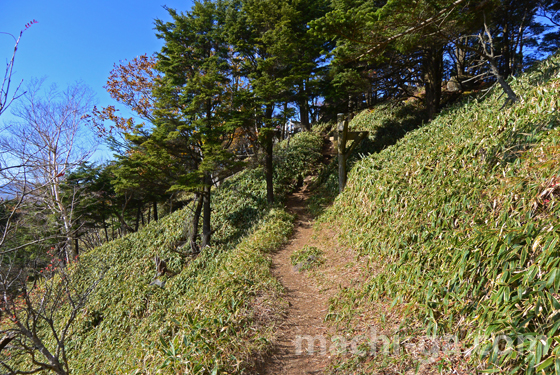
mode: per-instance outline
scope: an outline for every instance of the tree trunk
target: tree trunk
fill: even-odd
[[[135,224],[135,231],[136,233],[139,229],[139,227],[141,212],[141,207],[139,204],[137,211],[136,219]]]
[[[104,222],[104,230],[107,243],[108,241],[109,243],[109,239],[107,225],[105,221]]]
[[[210,173],[206,172],[204,176],[203,199],[203,232],[201,248],[203,248],[209,245],[211,240],[211,197],[212,179]]]
[[[339,118],[338,126],[338,139],[337,143],[338,153],[338,161],[339,183],[339,193],[342,193],[345,187],[346,183],[347,174],[346,165],[346,160],[347,154],[346,149],[346,145],[348,129],[348,120],[343,118]]]
[[[502,48],[503,70],[499,73],[505,78],[510,77],[511,73],[512,60],[511,51],[512,44],[510,38],[510,29],[508,19],[508,17],[506,16],[506,20],[504,20],[503,37],[503,42],[504,44]],[[510,14],[506,11],[506,15]]]
[[[303,80],[300,85],[299,96],[299,101],[300,117],[302,128],[303,126],[307,132],[311,129],[309,118],[308,100],[305,88],[305,83]]]
[[[265,119],[268,123],[266,124],[265,145],[265,172],[267,188],[267,202],[270,204],[274,204],[273,172],[274,174],[273,159],[273,129],[270,120],[272,119],[273,109],[272,105],[268,105],[266,109],[265,115]]]
[[[56,174],[52,181],[53,181],[51,189],[53,213],[59,214],[62,220],[64,228],[64,234],[66,237],[65,252],[67,264],[76,259],[77,255],[74,248],[74,243],[72,235],[72,228],[73,224],[72,211],[68,212],[62,201],[60,190],[60,180],[58,176],[59,172],[56,168],[53,168],[53,174]]]
[[[44,369],[48,368],[54,372],[59,375],[67,375],[67,374],[62,363],[61,364],[58,356],[54,356],[45,346],[42,341],[37,335],[35,331],[31,331],[26,328],[21,324],[18,324],[18,327],[21,333],[29,338],[33,342],[35,349],[45,357],[49,361],[50,366],[40,365]]]
[[[199,223],[203,205],[203,201],[202,194],[196,192],[195,197],[195,208],[191,225],[191,230],[189,234],[189,242],[193,253],[198,253],[200,249],[197,242]]]
[[[439,109],[441,97],[441,84],[443,76],[443,48],[435,45],[424,50],[423,67],[423,71],[425,90],[425,104],[428,114],[430,120],[434,118]]]
[[[281,130],[281,140],[282,140],[286,139],[287,135],[286,134],[286,125],[288,121],[287,115],[288,107],[288,102],[284,102],[284,109],[283,122]]]
[[[133,230],[126,222],[123,215],[125,214],[116,213],[117,216],[121,224],[121,234],[123,235],[127,233],[128,232],[133,232]]]
[[[153,213],[154,221],[158,221],[158,214],[157,205],[157,201],[154,200],[153,203]]]
[[[499,69],[494,59],[492,58],[488,58],[488,60],[490,64],[492,74],[494,75],[497,81],[500,85],[508,97],[508,102],[509,100],[512,104],[518,101],[518,99],[512,88],[509,85],[501,74],[500,75]]]
[[[105,204],[103,201],[102,206],[102,217],[104,232],[105,232],[106,242],[109,242],[109,239],[107,225],[105,214]]]
[[[456,68],[457,72],[457,77],[465,77],[466,61],[467,52],[458,44],[455,47]],[[459,40],[460,41],[465,37],[460,37]]]

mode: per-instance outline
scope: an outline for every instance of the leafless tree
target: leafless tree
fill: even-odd
[[[72,240],[75,221],[74,209],[77,201],[77,190],[68,198],[63,196],[62,186],[66,174],[89,158],[95,150],[98,143],[97,139],[89,129],[89,113],[93,106],[93,92],[82,83],[75,83],[62,92],[54,85],[43,91],[43,80],[33,80],[27,89],[27,93],[18,101],[11,113],[18,119],[9,123],[0,137],[0,163],[3,167],[0,171],[0,195],[10,198],[11,205],[2,225],[4,241],[17,227],[14,216],[16,211],[23,212],[23,205],[29,205],[46,209],[60,221],[60,234],[64,239],[63,250],[68,263],[78,255]],[[0,250],[11,251],[16,249],[1,249],[4,242],[0,242]]]
[[[38,22],[34,20],[25,25],[25,29],[21,30],[17,38],[12,34],[5,32],[0,32],[0,34],[8,35],[14,39],[14,48],[10,58],[6,64],[6,67],[0,89],[0,116],[7,110],[11,103],[25,93],[20,91],[22,82],[21,80],[17,85],[14,91],[12,91],[12,78],[15,59],[17,51],[22,35],[29,27]]]
[[[6,61],[6,66],[0,87],[0,116],[6,111],[13,101],[17,99],[25,93],[20,90],[22,81],[13,89],[12,79],[15,59],[19,44],[23,34],[29,27],[38,22],[34,20],[25,25],[24,29],[20,31],[18,37],[6,32],[0,32],[0,34],[6,35],[14,39],[14,46],[10,58]],[[13,220],[16,213],[23,203],[24,195],[19,195],[8,204],[4,202],[4,196],[0,196],[0,249],[2,249],[2,245],[6,242],[7,236],[13,228]],[[0,162],[0,171],[17,168],[16,165],[7,166]],[[9,185],[8,181],[0,181],[0,184]],[[0,126],[0,132],[5,130]]]
[[[79,282],[80,266],[78,262],[71,267],[66,267],[62,261],[53,258],[53,262],[47,268],[40,271],[34,270],[24,270],[14,266],[13,262],[0,262],[0,306],[1,310],[0,325],[0,373],[9,374],[29,374],[48,371],[61,375],[70,374],[67,352],[67,347],[71,334],[71,326],[84,307],[88,298],[102,279],[105,272],[101,266],[98,276],[88,283]],[[5,255],[1,259],[5,261],[11,258]]]

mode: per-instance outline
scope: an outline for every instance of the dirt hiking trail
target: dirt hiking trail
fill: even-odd
[[[269,375],[323,374],[328,362],[328,357],[319,353],[308,355],[306,341],[303,342],[301,354],[297,353],[297,337],[327,335],[327,324],[323,321],[327,313],[328,297],[319,291],[314,282],[305,272],[298,272],[291,263],[290,256],[293,252],[309,244],[313,233],[312,218],[307,212],[305,203],[307,196],[305,188],[289,197],[287,204],[288,210],[297,215],[294,231],[290,242],[273,256],[272,267],[273,273],[287,290],[284,297],[289,306],[286,318],[279,325],[273,351],[258,374]]]
[[[319,341],[315,341],[315,346],[312,354],[308,354],[308,340],[300,337],[324,337],[328,344],[330,336],[334,333],[333,328],[325,319],[328,313],[329,299],[343,288],[350,285],[362,276],[356,271],[356,263],[352,252],[338,246],[338,234],[323,224],[316,232],[313,227],[314,220],[307,210],[306,202],[310,195],[309,188],[310,179],[306,179],[303,186],[288,198],[287,210],[296,216],[294,231],[288,244],[272,255],[272,272],[285,288],[284,299],[287,303],[288,307],[285,317],[278,325],[272,351],[266,357],[255,373],[261,375],[294,375],[325,374],[329,373],[328,368],[332,358],[330,352],[322,353]],[[318,247],[323,251],[325,262],[316,270],[300,272],[292,265],[290,257],[294,251],[300,250],[306,245]],[[323,149],[323,164],[328,165],[335,152],[331,142],[326,142]],[[298,352],[298,340],[301,345]]]

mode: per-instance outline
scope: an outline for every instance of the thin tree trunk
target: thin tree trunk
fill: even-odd
[[[441,85],[443,73],[443,48],[436,46],[432,46],[432,47],[425,49],[423,62],[425,93],[425,105],[428,112],[428,116],[431,121],[439,109],[441,97]]]
[[[515,93],[511,87],[500,73],[497,65],[494,59],[492,58],[488,58],[488,60],[490,64],[492,74],[494,75],[497,81],[500,85],[508,97],[508,102],[509,100],[512,104],[518,101],[518,99]]]
[[[267,188],[267,201],[270,205],[274,203],[274,198],[273,175],[274,172],[273,167],[273,131],[272,126],[268,122],[266,131],[265,146],[265,172]],[[273,109],[272,105],[268,105],[266,109],[265,115],[265,119],[269,121],[272,119]]]
[[[457,77],[464,77],[465,75],[466,56],[466,52],[458,43],[455,47],[456,68],[457,72]],[[460,37],[459,40],[463,40],[463,37]]]
[[[299,100],[300,118],[302,126],[306,131],[310,131],[310,125],[309,116],[308,103],[305,86],[305,81],[302,81],[300,85]]]
[[[71,212],[69,213],[67,209],[62,202],[60,190],[60,180],[58,176],[58,171],[55,167],[53,169],[55,176],[52,181],[53,181],[51,189],[52,198],[52,206],[56,208],[62,219],[66,240],[65,250],[66,254],[66,260],[68,264],[77,258],[77,253],[75,252],[73,239],[71,234],[72,230],[72,221]]]
[[[515,43],[513,48],[514,56],[512,64],[512,74],[515,75],[518,73],[518,66],[523,67],[523,56],[524,38],[523,38],[525,27],[525,22],[527,15],[527,8],[526,8],[521,24],[520,24],[516,42]]]
[[[107,225],[104,221],[104,230],[107,243],[108,241],[109,243],[109,239]]]
[[[189,240],[192,252],[197,254],[199,251],[199,247],[197,242],[199,223],[203,205],[203,201],[202,194],[196,192],[195,196],[195,200],[196,204],[191,225],[191,230],[189,234]]]
[[[288,106],[288,102],[284,102],[284,111],[283,122],[281,132],[281,140],[284,140],[286,137],[286,124],[288,120],[287,117]]]
[[[105,204],[103,201],[102,206],[103,204],[102,216],[104,232],[105,232],[106,241],[109,242],[109,238],[108,234],[107,225],[105,214]]]
[[[117,216],[121,224],[121,234],[123,235],[127,233],[128,232],[133,232],[133,230],[126,222],[123,215],[119,213],[117,213]]]
[[[135,231],[136,233],[139,229],[139,225],[141,212],[141,207],[139,204],[137,211],[136,219],[135,224]]]
[[[503,46],[502,47],[502,58],[503,64],[501,72],[500,70],[500,75],[505,78],[509,77],[511,74],[511,43],[510,36],[512,30],[510,28],[509,21],[510,9],[506,2],[502,17],[502,21],[504,24],[502,31]]]
[[[201,249],[209,245],[211,240],[211,195],[212,179],[210,173],[206,172],[204,176],[203,199],[203,234],[202,238]]]
[[[153,211],[154,221],[158,221],[158,214],[157,205],[157,201],[154,200],[153,203]]]

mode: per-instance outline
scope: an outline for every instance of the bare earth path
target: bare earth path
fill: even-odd
[[[323,374],[329,360],[328,356],[321,355],[317,349],[315,354],[308,354],[306,340],[303,346],[303,353],[297,353],[297,337],[327,335],[327,324],[323,322],[327,312],[328,296],[320,292],[311,278],[304,272],[295,271],[290,260],[290,255],[295,251],[310,243],[313,232],[311,216],[306,212],[305,201],[307,197],[304,189],[291,196],[288,201],[288,209],[297,216],[294,233],[290,242],[273,256],[273,272],[286,289],[285,298],[290,305],[285,320],[279,325],[273,351],[259,372],[262,375],[278,375]]]

